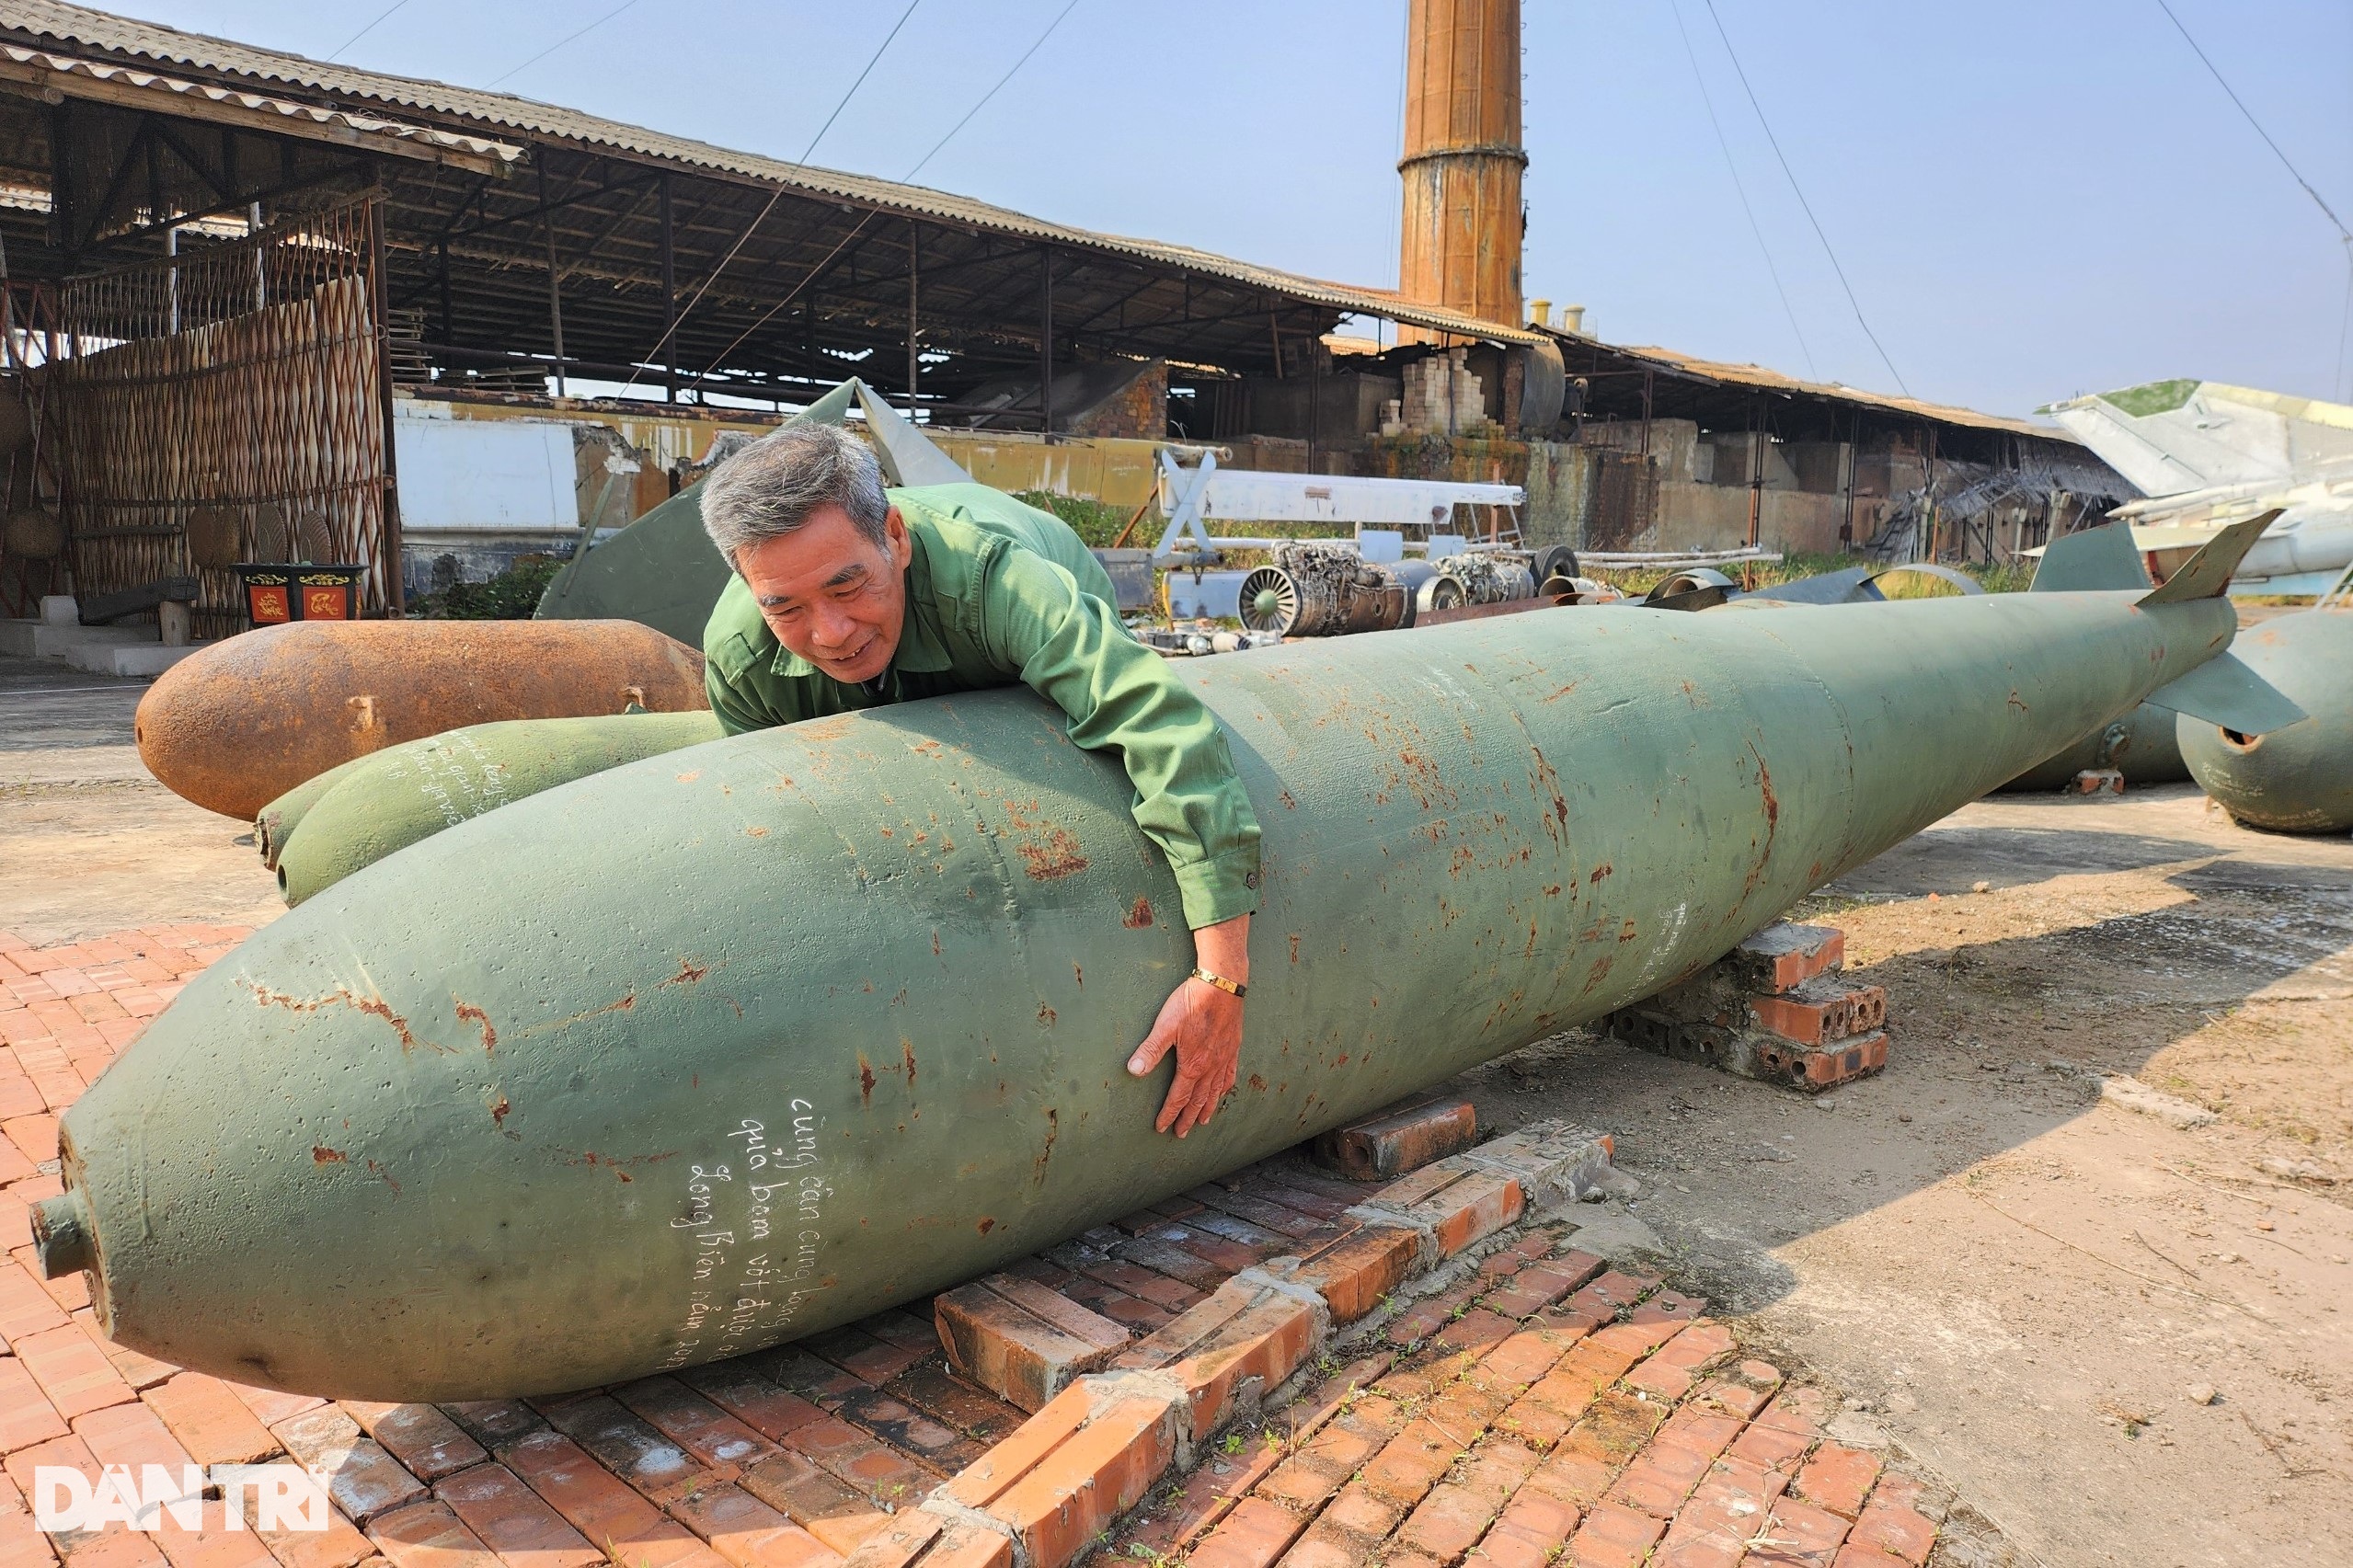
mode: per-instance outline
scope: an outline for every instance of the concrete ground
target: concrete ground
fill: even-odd
[[[1707,1296],[1742,1337],[1846,1394],[1843,1433],[1889,1441],[2026,1551],[2051,1563],[2266,1563],[2343,1560],[2336,1537],[2353,1494],[2340,1402],[2353,1395],[2353,1354],[2342,1311],[2353,1274],[2353,843],[2245,833],[2180,785],[2110,802],[2008,797],[1968,807],[1795,911],[1846,929],[1850,970],[1889,990],[1893,1048],[1886,1074],[1816,1102],[1572,1033],[1463,1077],[1492,1131],[1555,1116],[1613,1130],[1642,1195],[1586,1212],[1577,1244],[1656,1259],[1673,1286]],[[129,726],[142,686],[0,659],[0,926],[42,945],[165,923],[254,923],[280,908],[246,829],[171,796],[139,768]],[[2187,1127],[2098,1098],[2096,1072],[2126,1072],[2215,1119]]]

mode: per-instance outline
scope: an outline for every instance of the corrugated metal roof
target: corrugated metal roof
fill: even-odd
[[[464,121],[476,132],[555,141],[629,156],[997,234],[1131,258],[1354,313],[1489,341],[1599,343],[1581,335],[1492,322],[1405,300],[1394,292],[1301,276],[1172,243],[1110,235],[1060,224],[935,189],[764,157],[510,95],[375,73],[197,34],[52,0],[0,0],[0,29],[40,40],[349,101],[362,101],[396,111]],[[1662,348],[1600,344],[1601,349],[1721,383],[1853,404],[1926,420],[2081,445],[2061,428],[1833,384],[1802,381],[1760,366],[1713,361]]]
[[[1808,382],[1755,364],[1713,361],[1659,347],[1601,345],[1606,350],[1718,382],[1798,395],[1819,396],[1860,405],[1929,421],[2026,436],[2072,446],[2083,444],[2063,428],[1900,396],[1878,394],[1840,384]]]
[[[1186,246],[1074,228],[937,189],[763,157],[517,97],[327,63],[49,0],[0,0],[0,29],[87,50],[155,61],[186,70],[238,77],[344,99],[359,99],[408,112],[464,120],[480,128],[569,143],[1014,236],[1119,254],[1326,305],[1471,338],[1518,343],[1541,342],[1543,333],[1404,301],[1397,294],[1288,273]]]
[[[57,78],[69,79],[64,90],[73,92],[72,79],[85,79],[93,84],[245,111],[263,121],[296,121],[307,128],[347,134],[357,140],[381,139],[445,153],[461,154],[485,166],[520,161],[523,149],[507,143],[339,109],[322,108],[261,93],[179,78],[132,67],[11,44],[0,44],[0,60],[22,71],[27,78],[48,86]]]

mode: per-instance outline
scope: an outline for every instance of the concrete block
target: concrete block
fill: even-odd
[[[77,667],[125,678],[153,678],[204,647],[204,644],[173,647],[157,644],[134,644],[104,649],[105,661],[101,668],[94,658],[86,663],[79,659],[72,660]],[[91,650],[93,655],[102,650]]]
[[[71,595],[46,595],[41,598],[40,619],[41,624],[59,626],[75,626],[79,624],[79,610],[76,599]]]
[[[1475,1112],[1470,1102],[1463,1100],[1433,1100],[1378,1113],[1375,1116],[1322,1133],[1312,1143],[1315,1161],[1356,1181],[1386,1181],[1411,1173],[1437,1160],[1471,1147],[1476,1139]]]

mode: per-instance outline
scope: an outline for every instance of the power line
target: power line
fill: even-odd
[[[708,362],[697,381],[707,375],[744,341],[796,299],[867,225],[878,213],[869,212],[826,256],[806,272],[797,284]],[[1079,0],[1069,1],[1028,49],[968,113],[902,177],[902,183],[909,181],[1016,75],[1075,7]]]
[[[2239,111],[2290,176],[2335,227],[2346,250],[2347,268],[2347,295],[2341,321],[2336,363],[2331,384],[2333,395],[2347,395],[2339,390],[2344,385],[2348,332],[2353,334],[2353,235],[2314,187],[2307,180],[2229,83],[2165,0],[2156,0],[2156,4]]]
[[[409,0],[395,0],[395,2],[357,32],[352,35],[325,58],[327,63],[333,63],[346,52],[409,3]]]
[[[2353,235],[2312,184],[2299,171],[2281,148],[2260,123],[2164,0],[2156,0],[2157,5],[2234,105],[2295,180],[2336,228],[2342,240],[2353,245]]]
[[[777,204],[786,187],[780,181],[750,224],[746,225],[717,265],[705,278],[684,307],[679,310],[654,349],[657,354],[666,352],[685,319]],[[912,0],[805,148],[798,162],[804,165],[922,2]],[[640,369],[624,385],[624,391],[636,384]],[[864,227],[864,219],[852,235]]]
[[[529,67],[600,28],[633,7],[637,0],[625,0],[622,4],[586,26],[546,48],[488,84],[487,87],[496,87]]]
[[[1043,45],[1078,4],[1078,0],[1069,1],[1024,53],[972,108],[902,177],[902,182],[909,181],[981,111]]]
[[[1826,235],[1791,169],[1724,28],[1714,0],[1704,0],[1710,16],[1776,157],[1833,267],[1859,325],[1904,395],[1910,397],[1909,388],[1863,314],[1858,300]]]
[[[1752,233],[1808,365],[1810,379],[1820,380],[1793,306],[1747,194],[1723,128],[1714,108],[1678,5],[1670,0],[1670,5],[1706,111]]]

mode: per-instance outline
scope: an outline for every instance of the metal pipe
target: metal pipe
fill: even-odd
[[[672,177],[669,170],[663,170],[659,181],[660,280],[664,303],[664,326],[662,348],[664,402],[677,402],[678,395],[676,332],[677,323]]]

